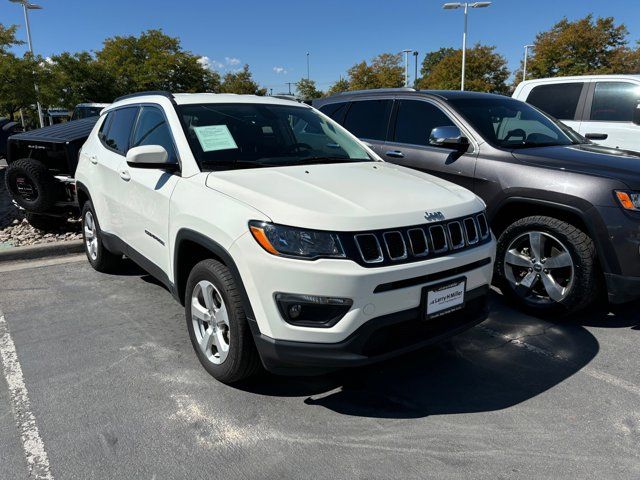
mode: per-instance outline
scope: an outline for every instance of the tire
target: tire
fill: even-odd
[[[82,208],[82,230],[85,247],[85,251],[88,261],[95,270],[106,273],[115,271],[121,264],[123,255],[110,252],[103,244],[102,234],[96,214],[91,201],[86,201]]]
[[[201,363],[208,373],[221,382],[228,384],[236,383],[248,378],[260,370],[260,361],[245,314],[236,284],[228,268],[216,260],[208,259],[200,262],[194,266],[187,281],[185,299],[185,309],[187,326],[192,345]]]
[[[41,213],[49,211],[53,206],[58,196],[60,188],[53,176],[44,163],[36,159],[24,158],[12,163],[7,166],[5,177],[6,187],[15,201],[26,210],[32,212]]]
[[[495,271],[496,284],[507,297],[534,314],[549,313],[563,315],[571,314],[583,309],[600,297],[602,287],[596,257],[596,248],[590,236],[579,228],[567,222],[549,216],[532,216],[518,220],[506,228],[498,238]],[[537,249],[541,258],[535,258]]]
[[[56,231],[60,229],[66,222],[66,218],[62,217],[53,216],[36,214],[31,212],[26,212],[26,218],[29,223],[35,228],[39,230],[47,232],[52,231]]]

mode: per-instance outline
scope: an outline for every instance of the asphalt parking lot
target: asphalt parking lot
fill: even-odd
[[[263,376],[239,389],[217,383],[201,368],[189,342],[182,309],[164,289],[132,264],[121,276],[98,274],[81,256],[19,265],[0,264],[0,335],[5,375],[0,376],[0,479],[27,478],[40,475],[44,478],[195,478],[350,478],[639,478],[640,472],[640,317],[636,304],[612,314],[593,312],[569,322],[549,322],[521,314],[506,306],[498,294],[492,294],[493,313],[488,321],[443,345],[373,367],[308,378]],[[7,365],[7,338],[12,338],[22,375],[17,379],[17,364]],[[15,387],[21,379],[26,390]]]

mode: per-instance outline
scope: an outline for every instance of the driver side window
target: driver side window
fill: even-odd
[[[455,126],[454,122],[441,110],[436,106],[428,102],[412,100],[400,100],[398,103],[398,108],[395,126],[394,142],[425,146],[430,146],[429,139],[432,130],[437,127],[451,126]]]
[[[146,145],[160,145],[167,151],[170,162],[174,163],[178,162],[177,156],[169,127],[163,114],[157,107],[147,106],[143,106],[141,109],[131,145],[131,148]]]

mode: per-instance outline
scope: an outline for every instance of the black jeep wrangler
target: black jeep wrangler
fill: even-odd
[[[46,230],[54,227],[71,216],[76,216],[78,212],[74,176],[77,165],[79,152],[81,148],[99,117],[93,116],[9,136],[7,144],[7,167],[5,175],[6,188],[17,205],[25,210],[27,219],[34,227]]]

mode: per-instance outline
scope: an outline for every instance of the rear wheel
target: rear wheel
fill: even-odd
[[[15,161],[8,165],[5,176],[6,187],[15,201],[26,210],[32,212],[41,213],[49,211],[54,204],[58,195],[60,188],[53,176],[45,164],[38,160],[29,158],[26,158]]]
[[[234,383],[245,379],[256,373],[260,367],[260,361],[234,279],[227,267],[211,258],[200,262],[193,268],[187,282],[185,299],[185,309],[187,326],[193,347],[202,365],[216,379],[224,383]]]
[[[115,270],[121,263],[122,259],[122,255],[116,254],[109,251],[103,244],[102,232],[91,201],[87,201],[83,206],[82,211],[82,222],[83,238],[85,245],[85,252],[90,263],[95,270],[102,272],[110,272]]]
[[[589,235],[573,225],[553,217],[539,216],[522,218],[506,228],[499,238],[497,247],[496,270],[496,280],[504,294],[530,310],[539,312],[573,313],[585,307],[599,297],[600,286],[596,261],[596,249]]]

